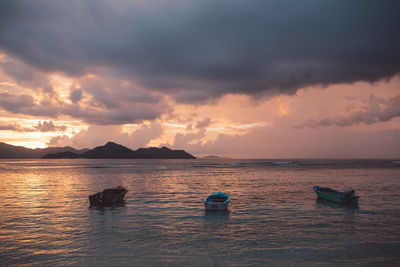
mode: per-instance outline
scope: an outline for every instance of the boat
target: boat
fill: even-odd
[[[121,186],[118,186],[118,187],[106,189],[101,192],[99,192],[95,194],[89,196],[90,205],[111,205],[115,204],[122,203],[124,202],[124,198],[125,194],[129,191],[127,189]]]
[[[319,198],[322,199],[338,203],[355,204],[358,202],[359,197],[355,195],[355,190],[351,189],[346,190],[348,191],[343,192],[337,191],[327,187],[314,186],[313,189]]]
[[[212,194],[205,198],[204,203],[206,210],[227,210],[229,202],[230,202],[230,197],[226,194],[221,192],[217,192],[217,193]]]

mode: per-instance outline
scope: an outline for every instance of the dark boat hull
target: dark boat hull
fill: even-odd
[[[103,205],[111,205],[121,203],[125,202],[124,201],[124,197],[128,190],[122,187],[115,187],[117,188],[112,188],[103,190],[103,191],[89,196],[89,201],[91,206],[96,205],[96,206]]]

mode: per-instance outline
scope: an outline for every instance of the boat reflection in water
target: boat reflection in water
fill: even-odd
[[[316,207],[321,208],[325,208],[338,209],[355,211],[359,210],[359,208],[358,203],[340,203],[326,200],[321,198],[317,198],[316,201]]]
[[[206,220],[221,219],[219,218],[225,219],[229,219],[230,215],[230,211],[227,209],[223,210],[205,210],[205,214],[204,217]]]
[[[204,234],[209,235],[209,239],[214,238],[218,235],[222,236],[226,234],[228,230],[230,222],[230,214],[229,210],[218,211],[212,210],[205,210],[204,215]]]

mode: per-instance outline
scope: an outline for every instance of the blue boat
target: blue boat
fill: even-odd
[[[217,192],[217,193],[212,194],[205,198],[204,203],[206,210],[225,210],[228,208],[229,200],[230,202],[230,197],[226,194],[221,192]]]
[[[327,187],[314,186],[313,188],[318,197],[318,198],[338,203],[356,204],[358,201],[359,197],[355,195],[355,190],[351,189],[348,190],[344,192],[337,191]]]

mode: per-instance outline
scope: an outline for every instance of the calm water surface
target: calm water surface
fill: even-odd
[[[0,160],[0,266],[169,266],[305,266],[309,265],[338,266],[400,266],[400,164],[389,161],[300,161],[295,166],[275,165],[272,160],[79,160]],[[360,199],[358,207],[349,207],[317,200],[312,189],[314,185],[327,186],[339,189],[354,188]],[[89,208],[88,196],[105,188],[123,184],[128,190],[125,206],[101,208]],[[205,212],[202,202],[207,195],[221,190],[231,196],[229,212],[215,213]]]

